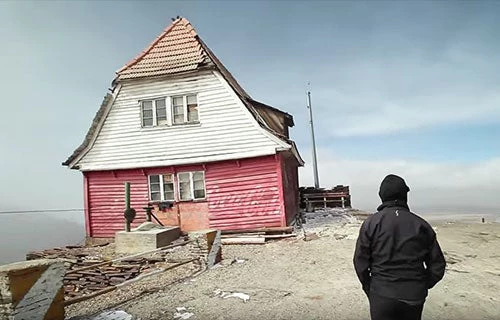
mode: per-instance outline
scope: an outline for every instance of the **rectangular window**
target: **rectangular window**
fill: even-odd
[[[149,127],[165,125],[178,125],[194,123],[199,123],[199,117],[197,95],[195,94],[188,95],[178,96],[149,100],[144,100],[140,102],[141,107],[142,127]]]
[[[174,177],[171,173],[167,175],[163,175],[163,190],[164,200],[167,201],[173,201],[175,200],[174,191]]]
[[[160,100],[155,100],[156,113],[157,125],[164,125],[168,124],[167,121],[167,114],[166,103],[165,99],[158,99]]]
[[[191,200],[193,199],[191,189],[191,177],[190,179],[191,174],[189,173],[180,173],[178,174],[179,186],[179,199],[182,200]]]
[[[179,193],[179,199],[182,201],[198,199],[205,199],[206,195],[205,186],[205,175],[203,171],[199,171],[195,172],[188,172],[178,173]]]
[[[193,190],[194,198],[197,199],[204,199],[205,197],[205,177],[204,172],[194,172],[193,175]]]
[[[178,97],[173,97],[172,100],[172,108],[173,120],[173,124],[181,124],[185,123],[184,118],[184,105],[183,100],[184,100],[182,96]]]
[[[151,100],[147,100],[141,101],[142,123],[142,127],[150,127],[160,125],[164,125],[168,124],[167,121],[167,117],[166,98]]]
[[[162,175],[149,175],[149,181],[150,201],[175,201],[174,192],[174,180],[172,174],[166,174]]]
[[[141,102],[142,114],[142,125],[145,127],[149,127],[154,125],[153,106],[153,102],[151,101],[143,101]]]
[[[198,116],[198,108],[197,99],[196,95],[188,95],[187,98],[187,109],[188,119],[188,123],[195,123],[199,121]]]

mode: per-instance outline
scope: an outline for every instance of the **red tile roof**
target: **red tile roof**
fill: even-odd
[[[190,22],[184,18],[178,18],[162,32],[150,45],[137,56],[116,72],[117,76],[113,82],[113,88],[116,88],[116,84],[121,80],[152,77],[194,71],[202,67],[210,67],[218,71],[230,85],[257,121],[262,127],[281,139],[291,144],[296,151],[294,143],[288,138],[288,129],[265,120],[268,112],[278,114],[285,118],[284,126],[294,126],[293,118],[290,114],[256,101],[250,97],[215,55],[199,37]],[[69,166],[92,145],[92,138],[99,133],[102,118],[106,116],[106,109],[112,101],[111,95],[107,95],[101,107],[96,115],[84,141],[62,165]],[[299,162],[303,162],[297,152]]]
[[[144,50],[136,57],[116,72],[118,80],[147,77],[171,74],[194,70],[201,66],[212,63],[211,62],[205,50],[203,49],[196,32],[189,21],[184,18],[178,18],[168,27]]]
[[[288,126],[293,126],[293,117],[287,113],[277,109],[258,102],[252,99],[210,49],[197,34],[190,22],[184,18],[178,18],[169,26],[144,50],[139,55],[117,71],[117,76],[116,81],[127,79],[142,78],[173,74],[183,72],[196,70],[201,67],[212,67],[218,70],[235,91],[259,123],[268,129],[272,130],[274,134],[287,139],[288,131],[284,128],[281,130],[271,127],[259,114],[259,110],[264,108],[271,112],[276,112],[280,113],[287,118],[286,122]],[[260,108],[256,108],[257,103]]]

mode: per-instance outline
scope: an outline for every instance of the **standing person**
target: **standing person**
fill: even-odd
[[[407,194],[410,190],[402,178],[395,175],[388,175],[381,183],[379,194],[382,201],[377,213],[365,220],[361,227],[355,250],[354,259],[355,270],[365,292],[369,299],[371,320],[420,320],[428,290],[438,283],[444,276],[446,263],[433,229],[425,220],[410,212],[407,202]]]

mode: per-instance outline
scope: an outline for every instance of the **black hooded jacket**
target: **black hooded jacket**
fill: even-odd
[[[442,279],[444,275],[446,263],[433,229],[425,220],[410,212],[407,203],[407,193],[409,189],[402,178],[390,175],[383,181],[379,193],[383,202],[377,213],[365,220],[361,227],[355,250],[354,259],[355,270],[364,290],[367,294],[371,292],[384,297],[408,301],[420,301],[425,300],[429,289]]]

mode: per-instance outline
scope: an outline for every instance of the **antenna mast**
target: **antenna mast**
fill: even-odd
[[[316,189],[320,188],[319,187],[319,179],[317,161],[316,145],[315,140],[314,128],[313,121],[313,117],[311,101],[311,93],[309,89],[307,92],[307,107],[309,110],[309,115],[310,119],[309,120],[311,133],[312,143],[313,166],[314,178],[314,184]],[[308,86],[310,86],[310,83],[308,83]]]

